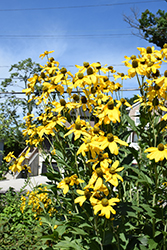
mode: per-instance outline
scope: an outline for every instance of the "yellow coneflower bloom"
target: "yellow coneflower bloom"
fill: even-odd
[[[154,159],[155,161],[156,162],[165,160],[163,159],[166,158],[167,160],[167,144],[165,145],[164,146],[161,142],[157,147],[151,147],[147,149],[144,151],[145,153],[149,152],[149,155],[148,153],[147,158],[151,159],[150,160]]]
[[[98,115],[97,115],[99,119],[101,122],[104,121],[104,124],[108,124],[112,121],[113,123],[120,122],[120,118],[121,112],[120,114],[119,108],[114,106],[114,102],[111,98],[108,103],[104,106],[102,106],[101,113]]]
[[[164,76],[157,78],[155,81],[156,84],[161,87],[163,84],[166,88],[167,86],[167,69],[164,73]]]
[[[118,169],[119,162],[118,160],[114,162],[111,167],[106,170],[106,175],[105,173],[104,177],[106,180],[106,182],[108,182],[112,184],[113,186],[117,187],[118,185],[118,179],[122,181],[123,183],[123,178],[119,175],[116,173],[121,171],[125,168],[123,167],[119,167]]]
[[[114,77],[115,82],[118,78],[121,78],[121,80],[125,79],[125,80],[129,78],[129,76],[124,74],[125,73],[121,73],[117,72],[117,75],[113,75]]]
[[[42,59],[47,55],[54,52],[54,50],[52,51],[46,51],[38,57],[42,57],[40,58]]]
[[[132,64],[128,63],[128,62],[124,64],[131,69],[128,70],[128,75],[131,79],[132,78],[137,74],[141,74],[139,75],[143,74],[143,68],[140,63],[140,60],[136,58],[137,59],[133,59],[132,62]]]
[[[115,136],[111,133],[107,134],[107,137],[99,137],[99,141],[101,142],[101,149],[103,150],[107,147],[108,147],[111,153],[117,155],[118,155],[118,148],[117,143],[119,143],[121,145],[128,146],[128,143],[125,142],[121,140],[116,136]]]
[[[98,167],[95,171],[94,170],[87,186],[85,187],[91,187],[92,185],[94,190],[98,190],[102,187],[103,183],[103,176],[105,172],[105,168],[103,171],[101,167]]]
[[[95,167],[99,164],[102,169],[105,168],[103,169],[107,169],[109,165],[110,163],[111,165],[112,160],[109,158],[108,153],[99,153],[97,158],[95,159],[88,160],[87,163],[90,162],[94,163],[92,167],[93,170],[95,170]]]
[[[120,100],[116,100],[117,104],[117,108],[120,108],[121,105],[124,105],[128,107],[132,108],[132,105],[128,103],[126,99],[122,98]]]
[[[69,190],[69,186],[73,186],[74,184],[79,185],[79,183],[83,183],[84,181],[78,178],[76,174],[74,175],[73,175],[69,177],[64,178],[57,186],[57,188],[59,188],[63,189],[63,193],[66,194]]]
[[[77,153],[77,155],[81,153],[82,153],[83,156],[86,156],[86,152],[90,151],[91,153],[92,158],[95,158],[97,153],[98,155],[100,151],[100,150],[98,145],[96,141],[94,139],[93,140],[91,136],[83,136],[85,137],[80,139],[82,139],[84,143],[82,144],[81,145],[78,150]]]
[[[69,186],[71,181],[70,177],[67,177],[63,179],[57,186],[57,188],[59,188],[63,189],[63,194],[66,194],[69,190]]]
[[[9,162],[13,159],[11,158],[15,158],[16,160],[16,158],[13,153],[15,152],[13,151],[11,152],[9,152],[7,156],[3,158],[6,162]]]
[[[102,212],[98,215],[101,216],[105,216],[108,220],[110,217],[111,213],[114,214],[116,214],[116,212],[113,208],[112,206],[116,205],[116,201],[117,202],[121,201],[117,198],[112,198],[108,200],[109,199],[103,198],[102,200],[97,202],[97,204],[93,206],[94,212],[94,214],[96,214],[100,211]]]
[[[65,137],[70,134],[73,133],[74,133],[75,137],[74,140],[76,140],[82,135],[86,136],[89,134],[86,131],[86,122],[84,120],[80,120],[80,116],[78,116],[74,124],[73,124],[69,127],[67,128],[70,129],[69,132],[66,133],[64,137]]]
[[[78,197],[74,200],[75,203],[79,203],[80,206],[82,206],[84,202],[88,199],[90,199],[90,198],[92,194],[92,192],[88,189],[84,190],[86,191],[80,190],[76,190],[79,195],[82,195]]]

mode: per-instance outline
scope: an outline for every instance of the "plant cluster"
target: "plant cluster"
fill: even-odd
[[[40,226],[38,221],[34,220],[34,216],[30,208],[25,209],[23,214],[20,210],[21,208],[21,196],[24,192],[24,190],[19,191],[21,192],[16,193],[13,188],[9,188],[9,189],[5,194],[1,194],[0,199],[0,250],[15,250],[13,249],[21,250],[42,250],[41,245],[45,246],[44,241],[40,239],[44,232],[44,229]]]
[[[166,63],[167,53],[167,43],[161,50],[157,50],[153,47],[139,48],[140,53],[138,57],[134,55],[129,57],[125,56],[125,65],[129,68],[126,75],[115,71],[112,66],[102,66],[99,62],[90,64],[84,61],[83,66],[76,65],[78,72],[74,75],[65,68],[59,68],[59,64],[53,57],[49,57],[50,52],[46,51],[40,57],[47,57],[47,63],[42,68],[40,75],[36,74],[28,80],[29,84],[25,91],[30,97],[28,101],[43,105],[43,112],[38,116],[28,113],[25,118],[26,128],[23,132],[24,136],[28,136],[26,143],[30,146],[37,146],[46,157],[45,162],[48,166],[46,175],[50,181],[48,188],[50,193],[56,198],[54,208],[57,212],[51,218],[44,209],[43,215],[39,215],[42,223],[50,228],[51,232],[44,238],[48,240],[51,249],[141,249],[154,249],[165,250],[167,246],[167,209],[166,168],[167,154],[166,131],[167,109],[166,105],[167,97],[167,71],[160,73],[161,64]],[[120,94],[123,81],[136,77],[140,91],[137,100],[140,104],[139,117],[140,122],[137,127],[134,121],[128,115],[124,106],[132,108],[125,98],[121,98]],[[138,140],[138,150],[127,143],[127,138],[133,132],[137,133]],[[42,90],[39,96],[34,95],[35,84],[40,84]],[[50,144],[50,150],[46,151],[44,147],[46,138]],[[57,169],[53,168],[52,162],[57,162]],[[112,73],[115,81],[110,81],[109,77]],[[121,84],[116,80],[121,79]]]
[[[51,217],[52,215],[52,214],[56,212],[56,209],[54,209],[54,205],[48,194],[48,190],[46,186],[42,187],[41,184],[39,187],[35,188],[36,189],[30,192],[29,190],[26,194],[26,196],[26,197],[23,194],[21,198],[22,202],[20,208],[20,209],[22,212],[22,214],[27,206],[31,206],[31,209],[34,214],[34,218],[35,216],[37,220],[39,217],[38,215],[42,214],[43,212],[47,210],[47,212]],[[28,197],[28,199],[26,198],[27,197]]]

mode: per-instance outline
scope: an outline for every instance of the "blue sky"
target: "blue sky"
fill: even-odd
[[[75,67],[70,66],[77,64],[81,65],[85,60],[91,63],[99,61],[102,64],[114,65],[114,68],[119,72],[127,73],[127,68],[119,65],[124,59],[124,55],[130,56],[138,53],[137,47],[145,47],[150,46],[148,42],[130,34],[132,30],[129,26],[123,19],[123,15],[132,16],[131,8],[135,8],[140,14],[147,9],[155,13],[160,9],[167,10],[167,2],[159,0],[159,1],[131,0],[127,1],[123,0],[91,0],[79,1],[75,0],[67,1],[68,0],[57,1],[53,0],[47,1],[36,0],[32,1],[10,0],[1,1],[0,10],[0,65],[0,78],[5,78],[9,75],[8,71],[10,67],[5,67],[30,57],[36,62],[43,64],[45,60],[40,60],[39,55],[46,50],[54,50],[53,57],[61,63],[59,64],[66,67],[75,74]],[[133,79],[124,83],[124,88],[137,88],[136,80]],[[124,92],[124,97],[129,97],[137,93],[129,92]],[[110,6],[100,6],[105,4],[114,4]],[[50,38],[44,37],[49,35],[54,37]],[[36,35],[36,36],[42,36],[37,38],[31,37]],[[91,5],[96,5],[93,7],[87,7]],[[78,8],[76,6],[84,6]]]

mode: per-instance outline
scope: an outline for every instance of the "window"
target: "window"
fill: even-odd
[[[138,138],[136,132],[133,132],[132,137],[132,141],[133,143],[137,143],[138,142]]]
[[[139,113],[140,115],[139,111],[136,111],[135,114],[135,125],[136,125],[140,124]]]

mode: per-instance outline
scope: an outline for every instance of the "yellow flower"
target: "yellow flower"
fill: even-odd
[[[114,162],[110,168],[109,167],[107,172],[106,170],[106,175],[105,173],[104,177],[106,180],[106,182],[110,182],[113,186],[117,187],[118,185],[118,179],[122,181],[123,183],[123,178],[119,175],[116,173],[121,171],[125,168],[123,167],[121,167],[117,168],[119,164],[119,161],[118,160]]]
[[[104,198],[104,197],[109,195],[109,191],[107,187],[103,184],[98,190],[94,190],[94,191],[91,197],[90,196],[90,201],[92,206],[96,205],[99,200],[103,200],[101,199]],[[91,188],[93,188],[92,186]]]
[[[84,88],[86,84],[90,85],[92,83],[90,79],[86,76],[84,76],[84,74],[80,72],[78,73],[77,73],[73,79],[74,84],[73,82],[73,88],[78,88],[76,87]]]
[[[145,75],[152,73],[156,74],[157,69],[161,67],[160,65],[162,62],[162,61],[154,63],[154,62],[151,61],[145,64]]]
[[[128,146],[128,143],[125,142],[121,140],[116,136],[115,136],[111,133],[107,134],[107,137],[99,137],[99,139],[101,142],[101,147],[103,151],[106,147],[108,147],[111,153],[117,155],[118,155],[118,148],[117,143],[119,143],[121,145]]]
[[[150,152],[151,153],[147,155],[147,159],[148,157],[151,161],[153,159],[156,161],[154,162],[163,161],[164,157],[165,158],[167,159],[167,144],[165,145],[164,146],[161,142],[157,147],[151,147],[149,148],[144,151],[146,154],[146,152]]]
[[[155,83],[159,86],[161,87],[163,84],[166,88],[167,86],[167,69],[164,73],[164,76],[160,77],[156,79],[155,78]]]
[[[99,90],[96,97],[95,98],[96,103],[97,101],[97,105],[101,105],[103,103],[101,102],[106,102],[109,98],[109,97],[100,91]]]
[[[66,194],[69,190],[69,185],[71,186],[75,185],[73,184],[79,185],[79,183],[83,183],[84,181],[78,178],[76,174],[72,175],[71,177],[67,177],[62,180],[57,186],[59,188],[63,189],[63,193]]]
[[[94,162],[93,166],[92,167],[94,171],[95,169],[95,167],[99,164],[101,165],[99,166],[103,169],[104,167],[104,169],[108,168],[109,164],[111,164],[112,160],[109,158],[108,153],[103,153],[105,154],[99,153],[97,158],[95,159],[88,160],[87,163],[90,162]]]
[[[137,47],[137,48],[140,52],[141,56],[142,54],[143,59],[149,59],[151,61],[155,61],[153,62],[157,61],[157,57],[160,58],[162,57],[160,52],[156,50],[155,50],[154,46],[150,47],[149,45],[147,48],[143,48]]]
[[[25,153],[23,152],[19,158],[14,161],[13,165],[10,166],[9,169],[10,170],[13,172],[18,172],[22,171],[25,167],[25,165],[22,166],[22,164],[26,157],[27,157],[30,150],[30,148],[28,148],[28,149]],[[28,171],[30,172],[31,171],[28,167]]]
[[[100,115],[97,115],[100,121],[99,120],[100,124],[103,120],[104,122],[104,124],[108,124],[112,121],[113,123],[120,122],[120,118],[121,112],[120,114],[119,108],[114,106],[114,102],[113,99],[110,99],[108,103],[104,106],[102,106],[101,111],[102,112],[98,114]]]
[[[58,225],[54,225],[54,230],[57,229]]]
[[[100,151],[100,150],[97,143],[96,142],[94,138],[92,140],[91,136],[84,136],[84,138],[81,138],[84,142],[79,148],[77,152],[77,155],[81,153],[82,153],[83,156],[86,156],[86,152],[90,151],[91,153],[92,158],[95,158],[96,157],[96,153],[97,155]]]
[[[38,57],[42,57],[40,58],[42,59],[47,55],[54,52],[54,50],[52,51],[46,51]]]
[[[82,195],[78,197],[74,200],[75,203],[79,203],[80,206],[82,206],[84,202],[88,199],[90,199],[90,198],[92,194],[92,192],[88,189],[84,190],[86,191],[80,190],[76,190],[79,195]]]
[[[103,183],[103,177],[105,169],[104,170],[103,172],[102,168],[98,167],[100,168],[98,168],[94,171],[93,172],[91,178],[91,180],[90,178],[88,185],[84,188],[91,187],[94,185],[93,189],[96,190],[100,189],[102,187]]]
[[[116,212],[113,208],[112,206],[116,205],[115,201],[116,202],[117,202],[121,201],[117,198],[112,198],[108,200],[109,199],[103,198],[102,200],[97,202],[97,204],[93,206],[94,212],[94,214],[96,214],[100,211],[102,212],[98,215],[101,216],[105,216],[108,220],[110,217],[111,213],[114,214],[116,214]]]
[[[17,158],[13,155],[14,151],[10,152],[9,152],[7,156],[2,159],[6,160],[6,162],[9,162],[13,159],[11,158],[15,158],[15,159]]]
[[[82,135],[83,135],[87,136],[88,134],[86,131],[86,122],[84,120],[80,120],[80,116],[78,116],[74,124],[73,124],[69,127],[67,128],[71,130],[70,131],[66,133],[64,137],[65,137],[70,134],[74,132],[75,137],[74,140],[76,140]]]
[[[84,181],[78,178],[76,174],[75,174],[70,177],[71,179],[70,185],[73,186],[74,184],[79,185],[79,184],[84,182]]]
[[[167,187],[167,182],[163,182],[165,183],[161,183],[166,187]]]
[[[116,100],[116,101],[118,104],[117,103],[117,108],[118,108],[122,105],[124,105],[128,107],[132,108],[132,105],[129,104],[126,99],[122,98],[120,100]]]
[[[139,59],[134,59],[133,58],[132,63],[133,64],[127,63],[124,64],[131,69],[128,70],[128,74],[130,78],[132,78],[137,74],[141,74],[139,75],[143,74],[143,66],[141,66]]]
[[[125,81],[128,77],[129,79],[129,76],[124,74],[125,73],[121,73],[117,72],[117,75],[113,75],[114,77],[115,82],[118,78],[121,78],[121,80],[125,79]]]
[[[63,179],[57,186],[57,188],[59,188],[63,189],[63,194],[66,194],[69,190],[69,185],[71,181],[70,177],[67,177]]]
[[[83,66],[75,65],[79,70],[79,72],[83,73],[92,67],[95,68],[93,69],[97,71],[95,72],[98,72],[97,67],[100,67],[102,65],[99,63],[94,63],[90,64],[87,62],[83,62]]]

